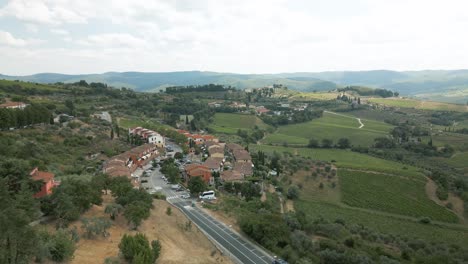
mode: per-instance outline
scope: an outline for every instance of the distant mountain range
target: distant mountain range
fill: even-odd
[[[466,103],[468,99],[468,70],[437,70],[415,71],[403,71],[376,70],[372,71],[343,71],[311,73],[307,72],[271,74],[240,74],[196,71],[176,72],[109,72],[101,74],[90,74],[74,75],[51,73],[42,73],[26,76],[9,76],[0,74],[0,79],[19,80],[42,83],[51,83],[62,82],[67,83],[82,80],[89,82],[102,82],[115,87],[126,87],[141,91],[157,91],[169,86],[190,85],[199,85],[212,83],[228,85],[243,89],[267,86],[274,84],[282,84],[299,91],[320,91],[331,90],[339,87],[351,85],[358,85],[376,88],[383,88],[397,91],[402,95],[418,97],[424,99],[462,103]]]

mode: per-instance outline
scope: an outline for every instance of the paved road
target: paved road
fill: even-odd
[[[214,242],[224,248],[224,254],[229,256],[239,263],[256,264],[270,264],[274,258],[257,246],[240,235],[224,224],[209,215],[199,208],[192,206],[192,202],[196,201],[196,198],[187,199],[183,199],[179,196],[186,193],[185,191],[179,192],[170,189],[170,185],[165,182],[161,177],[162,175],[159,169],[155,169],[148,180],[148,184],[154,187],[158,186],[162,187],[162,191],[167,196],[167,201],[177,207]]]

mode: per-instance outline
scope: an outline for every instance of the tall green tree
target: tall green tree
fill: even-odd
[[[206,184],[202,178],[203,177],[192,177],[189,179],[188,186],[188,187],[191,193],[193,194],[197,194],[206,190]]]
[[[126,206],[123,213],[129,224],[133,225],[133,229],[137,229],[143,220],[147,219],[150,215],[150,212],[147,206],[144,202],[140,201],[134,201]]]

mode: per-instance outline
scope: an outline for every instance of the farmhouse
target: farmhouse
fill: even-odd
[[[15,109],[22,109],[26,108],[27,104],[26,104],[22,102],[6,102],[2,104],[0,104],[0,108]]]
[[[221,172],[220,176],[223,182],[236,182],[243,181],[244,179],[244,177],[240,172],[232,170],[227,170]]]
[[[193,177],[202,177],[203,180],[207,183],[212,184],[212,178],[211,171],[207,166],[199,164],[190,164],[185,166],[186,180],[188,180]]]
[[[163,136],[156,132],[152,130],[147,129],[140,127],[135,127],[137,128],[129,129],[129,135],[138,136],[142,138],[146,143],[151,144],[157,145],[159,147],[165,147],[165,140]]]
[[[224,157],[224,148],[218,145],[215,145],[208,148],[208,152],[210,156],[211,157],[215,158],[219,158],[223,159]]]
[[[223,165],[223,160],[222,158],[210,157],[202,164],[204,165],[208,168],[213,172],[219,172],[221,169]]]
[[[233,171],[237,171],[238,172],[243,176],[252,176],[253,174],[253,166],[252,162],[248,161],[249,162],[236,162],[234,165]]]
[[[43,184],[40,191],[33,195],[34,198],[39,198],[52,194],[52,190],[54,187],[59,185],[60,183],[59,181],[55,181],[54,178],[55,174],[48,172],[39,171],[37,167],[30,172],[30,175],[34,181],[43,181]]]
[[[239,163],[245,162],[249,162],[251,161],[251,157],[248,151],[247,151],[243,149],[237,149],[239,150],[234,150],[233,153],[234,160]]]
[[[267,113],[271,111],[263,106],[260,106],[255,109],[257,110],[255,110],[257,115],[262,115]]]

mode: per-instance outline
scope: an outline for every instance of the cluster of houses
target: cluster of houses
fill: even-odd
[[[188,131],[179,129],[180,130],[177,130],[178,133],[183,135],[187,137],[187,144],[190,140],[192,141],[197,145],[202,145],[206,143],[207,142],[214,142],[218,143],[219,141],[219,139],[211,135],[205,134],[204,135],[198,134],[192,134]]]
[[[148,144],[153,144],[157,146],[157,147],[164,148],[165,146],[165,139],[163,136],[156,132],[152,130],[140,127],[136,127],[134,128],[129,128],[128,132],[130,136],[136,136],[140,137],[143,141],[144,142]]]
[[[143,166],[147,164],[153,157],[159,155],[159,152],[157,146],[153,144],[144,144],[130,150],[113,157],[105,162],[103,166],[103,172],[107,174],[112,177],[119,176],[124,176],[131,177],[133,172],[138,168]]]
[[[198,145],[202,147],[207,152],[208,156],[204,162],[197,164],[189,164],[184,167],[184,176],[187,181],[192,177],[202,177],[206,183],[210,184],[214,183],[213,173],[219,173],[221,180],[225,182],[239,181],[243,181],[245,177],[252,176],[253,174],[253,165],[250,154],[241,145],[233,143],[225,143],[219,142],[219,139],[211,135],[207,135],[191,134],[190,132],[183,130],[178,130],[179,133],[185,135],[188,141],[193,140]]]
[[[184,167],[184,175],[186,180],[188,180],[192,177],[202,177],[205,182],[212,185],[214,182],[213,173],[218,173],[222,182],[226,182],[243,181],[247,177],[253,175],[253,165],[250,154],[240,145],[232,143],[225,144],[217,142],[209,141],[204,143],[204,146],[209,155],[205,161],[199,164],[189,164]]]

